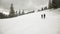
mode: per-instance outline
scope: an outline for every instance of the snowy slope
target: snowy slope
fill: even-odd
[[[0,34],[59,34],[60,32],[60,28],[59,30],[60,26],[60,14],[54,12],[54,11],[58,12],[59,12],[57,9],[55,10],[47,10],[39,12],[33,13],[26,15],[20,16],[15,18],[7,19],[0,19]],[[41,18],[41,14],[45,14],[44,13],[46,14],[46,18],[44,19]],[[56,11],[56,10],[57,10],[58,11]]]

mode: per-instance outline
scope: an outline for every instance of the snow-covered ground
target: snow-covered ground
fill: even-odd
[[[60,13],[59,15],[60,12],[59,11],[60,9],[54,9],[56,10],[50,9],[52,10],[47,10],[39,12],[37,12],[25,15],[13,18],[7,19],[0,19],[0,34],[60,34]],[[41,18],[41,14],[45,14],[44,13],[46,14],[46,18],[44,19]]]

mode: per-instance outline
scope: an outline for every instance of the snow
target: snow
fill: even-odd
[[[9,10],[1,8],[0,9],[0,13],[2,13],[6,15],[9,15]]]
[[[60,9],[54,9],[56,10],[52,9],[51,10],[47,10],[39,12],[37,12],[25,15],[16,17],[15,18],[5,19],[0,19],[0,34],[59,34],[60,32],[60,28],[59,30],[60,26],[60,14],[58,14]],[[41,18],[41,14],[46,14],[46,18],[44,19]]]

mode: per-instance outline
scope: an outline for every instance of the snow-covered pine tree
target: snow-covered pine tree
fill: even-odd
[[[13,8],[13,3],[11,3],[10,11],[10,15],[8,16],[13,17],[15,16],[14,6]]]
[[[22,14],[23,16],[25,14],[23,9]]]
[[[19,15],[21,15],[21,11],[19,9]]]

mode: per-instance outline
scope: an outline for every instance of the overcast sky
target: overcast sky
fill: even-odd
[[[40,7],[48,4],[48,0],[0,0],[0,8],[4,8],[9,9],[10,8],[10,4],[13,3],[14,4],[14,8],[17,9],[32,9],[39,8]]]

